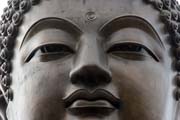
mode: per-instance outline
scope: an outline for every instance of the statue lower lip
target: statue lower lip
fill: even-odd
[[[99,118],[103,117],[108,116],[117,109],[112,105],[112,104],[105,100],[97,100],[93,101],[81,100],[76,100],[71,106],[67,108],[67,111],[71,113],[72,115],[84,117],[99,117]]]
[[[96,108],[101,109],[99,108],[112,109],[116,109],[120,110],[122,103],[122,101],[117,97],[113,95],[113,94],[106,90],[102,89],[98,89],[93,92],[90,92],[85,89],[80,89],[74,92],[70,95],[63,99],[63,100],[65,104],[65,108],[70,109],[79,109]]]
[[[105,100],[100,100],[92,101],[82,100],[78,100],[74,102],[69,108],[85,108],[89,107],[100,108],[102,107],[107,108],[116,109],[112,104]]]

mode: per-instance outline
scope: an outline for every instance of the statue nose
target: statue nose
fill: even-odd
[[[94,35],[87,35],[83,37],[82,36],[80,43],[78,47],[78,53],[75,59],[73,68],[70,73],[70,79],[72,83],[73,84],[80,85],[86,87],[96,87],[106,85],[111,82],[111,73],[108,68],[106,56],[102,47],[100,43],[97,38],[98,37],[94,37]]]
[[[88,66],[84,66],[80,68],[71,75],[71,80],[72,84],[75,84],[90,88],[106,85],[106,84],[110,83],[111,79],[110,74],[106,71],[101,68],[97,67],[99,66],[94,65],[90,65]]]

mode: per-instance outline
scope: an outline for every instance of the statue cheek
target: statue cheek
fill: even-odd
[[[19,69],[15,69],[14,73],[18,73],[19,74],[14,74],[12,88],[14,92],[14,98],[12,102],[13,105],[17,112],[18,116],[25,116],[24,118],[32,120],[36,118],[50,118],[50,116],[53,116],[58,119],[62,116],[63,116],[62,112],[64,109],[62,98],[64,96],[65,92],[69,85],[69,72],[71,67],[70,64],[72,59],[68,59],[63,61],[62,60],[58,60],[49,62],[41,63],[36,62],[28,63],[21,68]],[[25,112],[27,115],[26,117],[24,114]],[[29,118],[34,117],[31,119]],[[61,114],[58,113],[61,112]]]
[[[48,99],[44,99],[40,100],[40,98],[37,102],[36,100],[27,102],[29,104],[23,104],[23,101],[22,103],[18,105],[19,104],[10,104],[8,108],[7,113],[8,119],[13,120],[20,119],[33,120],[37,120],[41,119],[46,120],[55,119],[53,120],[57,119],[59,120],[64,119],[65,111],[65,110],[61,101]],[[18,110],[17,112],[17,108],[18,106]],[[33,105],[32,103],[33,101]],[[17,114],[14,114],[15,113]]]
[[[149,118],[154,119],[149,114],[150,112],[157,118],[161,119],[162,113],[163,115],[166,110],[166,106],[165,105],[168,99],[172,98],[172,87],[172,79],[169,79],[171,75],[166,72],[167,68],[162,64],[158,63],[152,63],[152,61],[147,61],[133,62],[135,61],[127,62],[123,62],[123,60],[119,61],[117,61],[113,59],[109,59],[110,64],[112,72],[112,80],[113,84],[117,89],[119,93],[119,95],[123,102],[123,112],[124,118],[128,119],[130,118],[129,113],[135,113],[130,117],[134,118],[145,119]],[[152,64],[157,64],[153,67]]]

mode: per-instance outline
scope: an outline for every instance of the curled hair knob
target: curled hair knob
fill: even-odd
[[[12,17],[12,21],[15,26],[17,26],[21,24],[22,20],[22,16],[21,12],[18,11],[15,13],[14,14]]]
[[[16,33],[16,27],[12,24],[8,26],[10,27],[7,28],[7,35],[10,37],[14,37]]]
[[[174,32],[178,30],[179,24],[177,22],[173,21],[170,21],[168,22],[169,26],[169,30],[170,32]]]
[[[178,85],[176,86],[180,88],[180,74],[178,73],[175,78],[175,84]]]
[[[180,33],[176,31],[175,31],[172,37],[172,39],[174,43],[174,46],[175,44],[178,48],[180,45]]]
[[[162,19],[164,20],[162,21],[166,21],[164,22],[169,21],[171,20],[171,13],[167,10],[162,10],[160,14]]]
[[[6,49],[11,50],[12,49],[14,44],[13,45],[14,42],[11,37],[8,36],[3,38],[1,44],[2,42],[3,48],[8,48]]]
[[[171,0],[171,5],[173,9],[176,9],[177,1],[175,0]]]
[[[7,1],[8,7],[9,8],[13,7],[12,6],[12,0],[9,0]]]
[[[2,24],[0,27],[0,32],[3,37],[6,33],[6,29],[7,29],[5,24]]]
[[[179,101],[180,99],[180,90],[178,88],[174,90],[174,97],[176,101]]]
[[[175,66],[177,71],[180,72],[180,60],[178,60],[177,59],[176,64]]]
[[[162,0],[166,9],[170,10],[171,6],[171,0]]]
[[[6,19],[5,18],[5,14],[2,14],[1,17],[3,23],[5,23]]]
[[[13,100],[13,92],[11,88],[9,88],[6,93],[6,98],[11,101]]]
[[[7,7],[6,6],[3,10],[4,14],[5,13],[7,12],[9,8]]]
[[[4,76],[2,79],[2,82],[4,86],[9,87],[10,86],[12,81],[11,82],[11,78],[9,74],[5,75]]]
[[[11,69],[11,67],[10,63],[6,62],[5,62],[1,65],[1,69],[4,73],[8,74],[6,73],[10,73]]]
[[[2,60],[7,61],[8,60],[10,55],[9,54],[9,50],[8,52],[7,48],[3,48],[0,52],[0,56]]]
[[[16,10],[20,9],[19,8],[19,4],[20,0],[12,0],[12,7]]]
[[[7,10],[5,14],[6,20],[11,20],[12,16],[13,15],[15,11],[12,9],[8,9],[10,10]]]
[[[180,6],[178,5],[176,5],[176,8],[179,12],[180,10]]]
[[[20,4],[20,11],[24,13],[28,11],[30,8],[30,4],[29,0],[22,0]]]
[[[171,11],[172,17],[172,19],[176,21],[178,20],[178,15],[177,11],[173,10]]]
[[[163,3],[160,1],[155,1],[154,3],[156,8],[159,10],[162,10],[163,6]]]
[[[9,42],[9,41],[8,37],[4,37],[1,42],[1,43],[3,46],[4,47],[8,47],[9,45],[8,46]]]

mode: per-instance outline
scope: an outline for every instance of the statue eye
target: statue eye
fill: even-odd
[[[43,61],[47,61],[60,58],[64,57],[70,54],[73,54],[74,52],[71,48],[65,45],[61,44],[49,44],[47,45],[43,45],[39,47],[32,51],[28,57],[26,58],[25,62],[29,62],[33,57],[41,57],[39,58]]]
[[[112,46],[108,49],[107,53],[109,53],[115,56],[127,59],[136,60],[142,60],[146,58],[147,57],[152,56],[150,57],[154,58],[154,60],[158,62],[159,60],[158,58],[153,52],[143,45],[135,43],[118,43],[120,44],[116,44]]]

